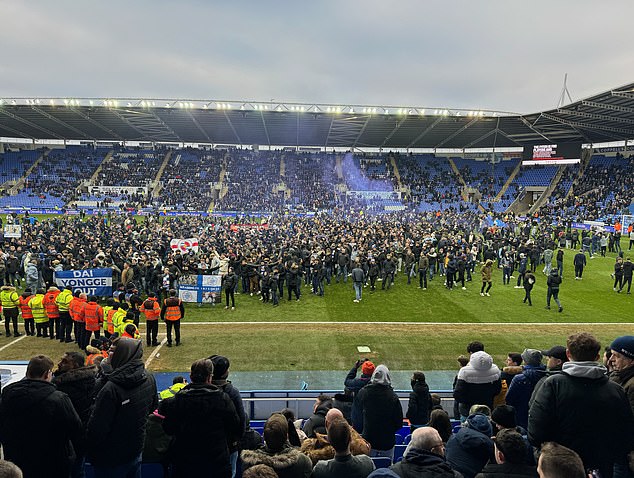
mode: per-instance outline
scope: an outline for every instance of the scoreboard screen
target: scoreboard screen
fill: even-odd
[[[579,163],[581,155],[581,143],[563,143],[559,144],[542,144],[527,146],[524,147],[522,165],[535,165],[539,164],[546,165],[558,165]]]

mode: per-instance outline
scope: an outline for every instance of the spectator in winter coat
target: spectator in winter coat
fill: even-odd
[[[609,378],[623,387],[633,412],[634,412],[634,336],[623,336],[615,339],[610,346],[612,353],[610,360],[613,371]]]
[[[634,415],[623,389],[608,379],[605,367],[597,363],[602,345],[589,333],[580,333],[568,336],[567,351],[570,361],[563,364],[562,372],[546,378],[536,392],[529,413],[529,440],[533,446],[539,447],[545,442],[554,441],[578,452],[587,468],[600,470],[601,476],[611,478],[614,464],[623,460],[634,444]],[[612,439],[605,440],[606,435]]]
[[[70,474],[73,457],[73,447],[80,444],[82,423],[69,397],[60,391],[51,383],[53,363],[51,359],[40,354],[31,359],[27,367],[26,378],[5,387],[2,392],[2,400],[0,406],[0,435],[5,459],[11,461],[20,467],[25,478],[53,477],[58,478],[67,478]],[[41,446],[34,450],[34,438]]]
[[[156,409],[158,404],[156,384],[153,376],[146,371],[142,359],[143,349],[141,340],[122,338],[112,344],[112,354],[100,364],[105,378],[97,385],[101,387],[96,396],[93,412],[88,422],[87,431],[88,436],[99,436],[104,442],[109,443],[108,453],[104,453],[99,447],[89,448],[86,456],[94,466],[96,478],[103,478],[126,473],[131,477],[140,472],[146,421],[149,414]]]
[[[537,471],[535,466],[529,465],[525,462],[528,449],[525,441],[519,433],[510,429],[502,429],[495,435],[495,462],[485,466],[481,473],[477,474],[475,478],[538,478]]]
[[[460,473],[452,469],[445,459],[445,445],[437,431],[433,428],[427,427],[416,429],[412,434],[411,441],[405,453],[402,461],[391,466],[391,470],[395,472],[400,478],[421,477],[447,478],[462,477]]]
[[[494,447],[492,439],[491,441],[492,429],[488,417],[482,414],[475,414],[469,416],[460,430],[449,439],[446,449],[446,454],[447,460],[452,468],[462,473],[465,478],[473,478],[481,471],[488,461],[494,459]]]
[[[475,404],[481,404],[493,409],[493,399],[500,392],[501,388],[500,371],[489,354],[483,351],[478,351],[471,355],[468,365],[459,370],[453,394],[455,400],[459,401],[459,410],[462,417],[468,416],[470,407]]]
[[[335,457],[335,450],[329,441],[327,435],[317,433],[316,438],[308,438],[303,441],[301,445],[301,451],[309,457],[314,466],[319,460],[329,460]],[[350,452],[354,455],[359,455],[361,454],[368,455],[370,451],[370,445],[351,427]],[[340,410],[334,408],[329,410],[326,415],[325,422],[327,431],[333,422],[344,418]]]
[[[212,378],[212,384],[219,388],[228,395],[234,405],[240,422],[239,429],[236,440],[229,444],[230,457],[232,468],[232,476],[235,476],[235,471],[238,455],[239,442],[240,442],[247,426],[247,419],[240,392],[231,382],[227,380],[229,373],[230,362],[228,358],[220,355],[213,355],[208,358],[212,361],[214,368]]]
[[[241,435],[240,420],[230,397],[218,387],[211,383],[214,369],[213,362],[208,359],[201,359],[194,362],[191,367],[191,382],[174,396],[162,401],[160,411],[164,416],[163,428],[167,434],[175,436],[172,448],[172,475],[176,478],[195,476],[203,469],[213,470],[212,476],[219,478],[231,478],[230,455],[228,445],[236,443]]]
[[[425,380],[425,376],[423,372],[414,372],[411,381],[412,391],[409,396],[409,402],[406,416],[409,420],[412,427],[412,431],[418,426],[424,425],[428,423],[431,409],[431,397],[428,386]]]
[[[402,409],[398,398],[391,385],[391,378],[388,368],[384,365],[378,365],[373,373],[370,384],[361,389],[357,396],[358,405],[362,411],[363,423],[362,437],[370,443],[372,449],[369,456],[392,456],[395,443],[395,433],[402,427],[403,421]]]
[[[274,469],[280,478],[309,478],[312,471],[312,465],[311,460],[297,449],[289,445],[288,440],[288,423],[286,418],[280,414],[274,414],[266,421],[263,434],[264,434],[265,446],[256,450],[243,450],[241,456],[243,471],[258,464],[262,464],[267,465]]]
[[[524,428],[528,428],[528,420],[529,400],[538,381],[546,375],[546,369],[542,362],[543,355],[540,351],[533,349],[525,349],[522,354],[522,358],[525,363],[523,372],[515,376],[512,380],[506,395],[506,403],[514,407],[516,412],[516,419],[519,426]]]
[[[344,387],[354,396],[352,407],[351,417],[354,428],[359,432],[363,432],[363,424],[362,411],[359,407],[358,402],[356,398],[359,391],[369,383],[375,368],[374,364],[368,359],[364,359],[362,360],[358,360],[347,375],[344,381]],[[360,377],[356,377],[359,367],[361,367],[362,373]]]
[[[82,422],[82,435],[84,434],[86,426],[92,410],[92,402],[96,381],[97,367],[93,365],[89,366],[85,366],[84,355],[78,352],[68,352],[63,356],[53,377],[52,382],[56,386],[59,391],[66,393],[69,397]],[[82,470],[85,462],[85,451],[86,437],[83,437],[79,444],[77,444],[75,449],[76,457],[73,466],[73,476],[79,476],[79,470]]]
[[[313,410],[313,414],[308,419],[304,425],[303,430],[308,438],[315,438],[317,433],[326,434],[325,418],[327,413],[332,407],[332,399],[329,395],[320,394],[317,398]]]

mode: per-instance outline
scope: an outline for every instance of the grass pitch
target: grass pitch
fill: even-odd
[[[525,347],[545,349],[557,344],[565,345],[566,335],[583,330],[593,332],[605,346],[616,336],[634,334],[632,323],[633,296],[612,291],[614,254],[589,260],[582,281],[574,280],[572,260],[575,251],[566,250],[564,276],[559,295],[565,310],[559,314],[553,301],[551,310],[544,310],[546,298],[546,278],[538,268],[532,308],[522,303],[524,289],[514,289],[515,280],[503,287],[501,270],[495,270],[491,297],[481,297],[479,269],[465,291],[456,286],[451,292],[443,286],[443,277],[435,277],[426,291],[417,288],[417,278],[408,287],[405,275],[399,273],[391,290],[371,292],[366,287],[361,303],[353,303],[354,293],[351,282],[326,286],[325,298],[312,295],[309,287],[302,286],[302,296],[299,302],[282,299],[279,307],[261,303],[257,295],[236,295],[236,311],[225,310],[223,305],[199,307],[189,303],[182,329],[182,347],[162,348],[148,366],[154,371],[186,371],[194,360],[214,353],[226,355],[232,359],[232,371],[310,370],[346,370],[358,357],[367,356],[396,370],[451,370],[457,368],[456,356],[465,353],[466,343],[480,339],[500,366],[509,351],[521,352]],[[56,361],[70,345],[44,339],[27,337],[6,347],[13,340],[0,336],[0,360],[25,360],[37,353],[46,353]],[[367,345],[373,351],[369,354],[358,354],[357,345]],[[164,337],[165,329],[161,322],[159,333]],[[145,356],[149,356],[153,349],[148,347]]]

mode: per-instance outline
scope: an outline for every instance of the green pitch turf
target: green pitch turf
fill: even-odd
[[[261,303],[257,295],[236,294],[236,311],[226,310],[221,306],[188,304],[182,331],[182,346],[169,348],[163,346],[156,357],[152,358],[149,368],[158,371],[186,371],[194,360],[214,353],[228,355],[232,360],[232,369],[238,371],[345,370],[359,357],[367,356],[396,370],[456,370],[456,356],[465,353],[466,344],[473,340],[481,340],[500,366],[509,351],[520,352],[526,347],[545,349],[557,344],[565,345],[566,335],[581,331],[592,331],[606,346],[616,336],[634,334],[631,317],[634,296],[613,292],[611,275],[615,254],[589,260],[581,282],[574,279],[572,260],[575,251],[566,250],[564,276],[559,295],[565,310],[559,314],[553,301],[551,310],[544,310],[546,298],[546,278],[538,268],[532,308],[522,303],[524,289],[514,289],[515,280],[503,287],[501,270],[494,270],[492,297],[481,297],[479,269],[465,291],[458,287],[451,291],[443,287],[443,278],[436,276],[425,291],[417,288],[417,281],[408,286],[404,274],[399,274],[392,290],[371,292],[365,287],[361,303],[353,303],[354,293],[351,282],[326,286],[325,297],[316,297],[304,285],[300,302],[282,300],[279,307]],[[57,360],[73,344],[61,344],[50,340],[27,337],[3,349],[12,339],[0,337],[0,360],[25,360],[37,353],[45,353]],[[355,348],[360,345],[370,346],[371,354],[359,354]],[[164,338],[165,328],[161,322],[159,332]],[[155,348],[149,347],[145,354],[146,359]]]

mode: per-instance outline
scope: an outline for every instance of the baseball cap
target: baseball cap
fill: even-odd
[[[564,361],[562,362],[567,362],[568,360],[566,353],[566,348],[563,346],[554,346],[549,349],[541,352],[545,357],[552,357]]]

